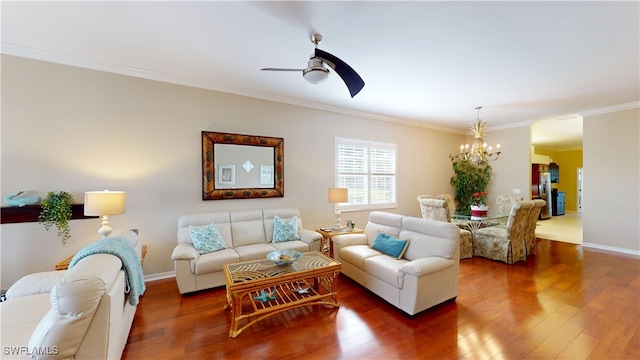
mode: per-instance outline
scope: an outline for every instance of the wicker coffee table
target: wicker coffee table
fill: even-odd
[[[232,314],[232,320],[229,333],[230,338],[234,338],[251,325],[272,315],[298,307],[310,305],[326,305],[338,307],[336,279],[341,269],[341,264],[334,260],[318,252],[307,252],[298,261],[290,265],[278,266],[268,260],[258,260],[224,265],[227,293],[227,304],[224,309],[231,308]]]

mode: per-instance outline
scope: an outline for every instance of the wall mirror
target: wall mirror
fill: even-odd
[[[202,163],[203,185],[203,200],[284,197],[284,191],[283,138],[212,132],[202,131]]]

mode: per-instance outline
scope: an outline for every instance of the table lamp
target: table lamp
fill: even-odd
[[[112,229],[109,225],[108,215],[124,214],[125,210],[126,193],[123,191],[113,191],[105,190],[103,191],[93,191],[85,192],[84,209],[84,215],[91,216],[102,216],[102,227],[97,231],[104,238],[108,237],[112,231]]]
[[[339,206],[339,203],[343,203],[348,202],[348,188],[329,188],[328,195],[328,203],[334,203],[335,205],[334,218],[335,216],[334,224],[331,230],[342,230],[345,228],[341,224],[341,220],[340,218],[341,214]]]

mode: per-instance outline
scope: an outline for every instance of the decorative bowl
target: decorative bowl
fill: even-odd
[[[266,258],[271,261],[278,265],[286,265],[294,263],[302,257],[302,253],[298,251],[292,250],[281,250],[275,251],[267,254]]]

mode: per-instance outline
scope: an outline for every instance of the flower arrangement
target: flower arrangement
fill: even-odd
[[[486,192],[477,192],[472,194],[473,201],[472,205],[475,206],[486,206],[488,193]]]

